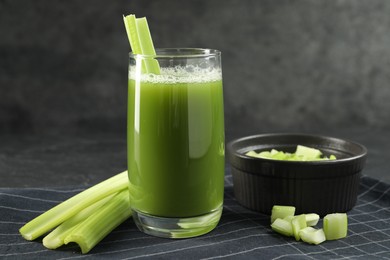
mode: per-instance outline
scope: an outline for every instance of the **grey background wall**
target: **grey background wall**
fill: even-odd
[[[129,46],[122,19],[122,14],[134,13],[138,16],[147,16],[156,47],[204,47],[221,49],[223,56],[226,125],[227,131],[234,128],[251,127],[259,131],[277,131],[345,128],[390,129],[390,2],[383,0],[336,0],[322,1],[300,0],[293,1],[281,0],[200,0],[182,1],[178,0],[152,1],[144,0],[122,1],[85,0],[55,1],[0,0],[0,133],[87,132],[91,130],[124,133],[126,125],[127,57]]]

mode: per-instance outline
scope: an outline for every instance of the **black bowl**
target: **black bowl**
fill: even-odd
[[[296,207],[296,214],[305,213],[316,213],[322,216],[331,213],[346,212],[353,208],[356,203],[361,173],[365,165],[367,150],[363,145],[351,141],[330,137],[302,134],[264,134],[240,138],[232,141],[227,146],[228,156],[231,166],[235,196],[239,203],[248,208],[266,214],[270,214],[273,205],[290,205]],[[294,152],[298,144],[315,148],[320,150],[326,155],[334,154],[337,159],[326,161],[285,161],[250,157],[245,155],[246,152],[253,150],[257,152],[274,149],[286,152]]]

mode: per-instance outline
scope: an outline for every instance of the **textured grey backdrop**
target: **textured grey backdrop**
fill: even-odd
[[[390,0],[337,0],[321,1],[299,0],[294,1],[280,0],[212,0],[170,1],[126,0],[118,1],[88,0],[79,1],[19,0],[0,0],[0,133],[22,132],[27,133],[66,131],[70,132],[91,131],[124,132],[126,123],[127,57],[129,46],[122,19],[122,14],[134,13],[138,16],[147,16],[156,47],[206,47],[220,49],[223,53],[226,129],[249,126],[260,131],[277,130],[300,130],[345,128],[390,129],[390,14]]]

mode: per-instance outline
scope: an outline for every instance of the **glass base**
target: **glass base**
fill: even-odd
[[[159,217],[146,214],[133,209],[132,210],[132,216],[138,228],[145,233],[151,235],[159,237],[170,238],[188,238],[202,235],[207,233],[213,230],[217,225],[219,221],[222,214],[223,206],[222,206],[217,209],[207,214],[195,217],[183,218],[171,218]]]

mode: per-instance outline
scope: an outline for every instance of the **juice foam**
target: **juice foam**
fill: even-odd
[[[195,66],[189,65],[184,67],[180,66],[177,66],[173,68],[161,68],[161,74],[158,75],[154,74],[149,74],[145,73],[141,74],[141,81],[150,83],[159,84],[167,84],[190,83],[200,83],[220,81],[222,80],[222,74],[221,69],[212,68],[214,69],[206,68],[202,68]],[[139,72],[135,66],[131,66],[129,70],[129,79],[134,80]]]

